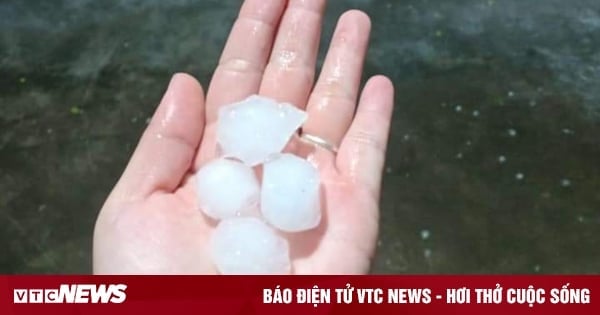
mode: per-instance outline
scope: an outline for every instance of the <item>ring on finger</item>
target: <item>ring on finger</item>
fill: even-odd
[[[305,133],[301,133],[300,138],[300,139],[304,141],[320,147],[335,154],[337,154],[338,150],[337,146],[320,137],[311,134]]]

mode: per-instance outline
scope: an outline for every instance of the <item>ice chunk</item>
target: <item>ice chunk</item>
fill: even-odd
[[[293,134],[303,123],[308,116],[305,112],[288,103],[278,103],[274,100],[264,97],[253,95],[240,102],[224,106],[219,111],[217,134],[217,141],[225,157],[234,157],[253,167],[265,161],[274,154],[281,152]]]
[[[283,231],[296,232],[315,228],[319,223],[321,218],[320,201],[320,180],[318,170],[307,161],[291,154],[281,154],[280,156],[264,164],[263,180],[261,194],[261,211],[266,221],[275,227]]]
[[[287,240],[276,234],[275,230],[259,219],[254,217],[238,217],[221,221],[213,233],[210,243],[210,250],[213,262],[221,274],[290,274],[289,246]]]
[[[199,205],[205,214],[215,219],[223,219],[235,216],[247,215],[257,208],[260,196],[260,185],[253,170],[248,166],[238,161],[221,158],[209,162],[198,171],[196,180]]]

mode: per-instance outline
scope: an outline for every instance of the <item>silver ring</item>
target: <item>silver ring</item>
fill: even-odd
[[[338,152],[338,148],[334,145],[320,137],[305,133],[302,133],[300,137],[301,139],[311,143],[329,151],[335,154]]]

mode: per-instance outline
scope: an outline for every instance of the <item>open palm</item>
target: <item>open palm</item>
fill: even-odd
[[[289,239],[293,272],[298,274],[367,273],[375,247],[378,229],[378,203],[381,177],[393,103],[393,87],[388,78],[377,76],[369,79],[359,98],[360,79],[370,30],[369,18],[361,11],[347,11],[339,20],[318,81],[314,84],[316,59],[325,0],[300,0],[278,1],[246,0],[234,25],[205,99],[202,88],[194,78],[185,74],[175,75],[127,167],[99,214],[94,235],[94,272],[106,274],[202,274],[217,273],[208,255],[208,239],[216,224],[199,210],[194,187],[195,172],[206,162],[216,157],[216,120],[219,107],[242,99],[252,94],[259,94],[294,104],[306,110],[309,117],[302,129],[304,133],[324,139],[339,148],[337,153],[319,146],[293,141],[290,149],[307,157],[317,165],[321,174],[323,197],[323,219],[318,228],[310,231],[284,235]]]

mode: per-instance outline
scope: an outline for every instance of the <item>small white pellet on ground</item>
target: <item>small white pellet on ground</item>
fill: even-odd
[[[205,214],[215,219],[224,219],[236,216],[246,215],[257,209],[260,196],[260,185],[252,168],[237,161],[220,158],[212,161],[203,166],[197,173],[197,193],[199,201],[199,205]]]
[[[252,217],[238,217],[221,221],[213,233],[210,244],[210,250],[213,262],[221,274],[289,274],[291,269],[289,254],[289,247],[287,241],[281,237],[270,227],[259,219]]]
[[[276,158],[264,164],[264,169],[261,196],[261,211],[266,221],[278,229],[289,232],[295,232],[307,230],[314,228],[319,224],[321,218],[320,201],[320,178],[318,170],[306,160],[290,154],[282,154]]]
[[[234,157],[241,160],[247,165],[254,166],[264,162],[274,154],[281,152],[294,133],[303,123],[308,116],[305,112],[288,103],[278,103],[274,100],[259,96],[253,95],[243,101],[222,107],[219,111],[217,134],[217,141],[222,152],[225,157]]]

